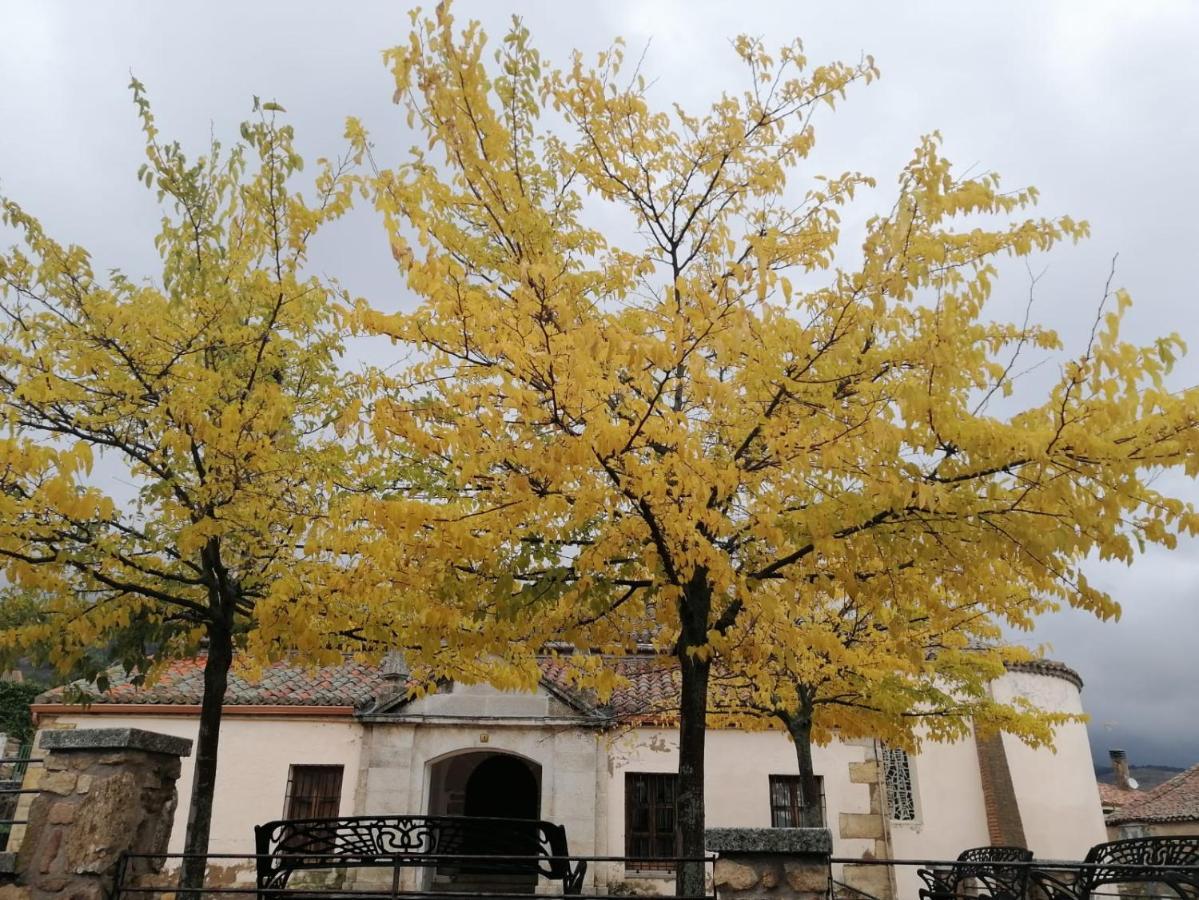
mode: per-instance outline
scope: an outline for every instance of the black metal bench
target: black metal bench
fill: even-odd
[[[1186,900],[1199,900],[1199,835],[1176,835],[1123,839],[1092,846],[1082,865],[1075,872],[1035,870],[1031,873],[1032,882],[1048,900],[1086,900],[1098,889],[1105,886],[1138,884],[1163,886]]]
[[[996,900],[1018,900],[1025,895],[1032,852],[1026,848],[1006,846],[989,846],[969,849],[961,853],[955,863],[944,868],[918,869],[917,874],[926,884],[919,891],[920,900],[957,900],[967,883],[972,880],[978,883],[978,891],[971,896],[992,898]]]
[[[579,895],[587,866],[585,861],[570,859],[564,827],[551,822],[520,819],[453,816],[387,815],[274,821],[255,827],[258,890],[261,900],[280,897],[293,873],[300,870],[358,867],[387,867],[398,872],[406,867],[430,867],[462,873],[490,875],[545,877],[562,881],[564,895]]]

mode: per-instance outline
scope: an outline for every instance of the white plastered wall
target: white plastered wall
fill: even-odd
[[[713,730],[708,733],[705,766],[706,817],[709,827],[771,827],[769,775],[797,775],[798,767],[794,747],[788,737],[779,731],[750,732],[734,730]],[[638,728],[608,737],[607,796],[608,847],[611,855],[624,855],[625,777],[628,772],[677,772],[678,758],[677,732],[669,728]],[[826,803],[835,856],[859,857],[874,845],[873,840],[841,839],[838,829],[839,813],[869,814],[869,786],[849,782],[849,763],[867,760],[869,748],[834,742],[825,747],[813,747],[813,763],[816,773],[823,776]],[[671,880],[667,877],[623,872],[622,867],[612,866],[606,876],[614,882],[624,880],[648,885]]]
[[[1015,738],[1004,734],[1003,742],[1028,845],[1040,859],[1081,859],[1090,847],[1107,839],[1085,723],[1077,722],[1058,727],[1054,740],[1055,751],[1047,748],[1034,750]],[[1013,671],[994,683],[995,698],[1005,702],[1019,695],[1044,709],[1079,714],[1083,711],[1080,693],[1074,684],[1064,679],[1035,673]]]
[[[289,767],[294,764],[342,765],[344,769],[340,813],[352,815],[363,728],[353,719],[255,716],[239,716],[227,712],[222,724],[210,846],[210,853],[254,853],[254,826],[283,816]],[[157,715],[99,715],[80,712],[59,715],[42,723],[42,727],[115,728],[137,728],[196,740],[198,720],[192,717]],[[182,852],[194,758],[184,758],[177,787],[179,799],[168,849],[170,853]]]

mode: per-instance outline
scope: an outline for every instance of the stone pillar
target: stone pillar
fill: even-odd
[[[876,756],[862,761],[849,763],[849,779],[851,784],[867,786],[869,807],[867,813],[839,813],[839,834],[842,839],[868,840],[873,842],[872,849],[865,850],[862,855],[864,862],[860,864],[846,863],[842,866],[841,880],[850,888],[881,900],[891,900],[895,895],[893,872],[889,867],[871,864],[867,861],[889,858],[889,822],[882,768]],[[874,741],[866,741],[861,744],[873,754],[875,747]]]
[[[16,861],[17,885],[0,890],[0,900],[9,897],[36,900],[102,900],[111,888],[121,852],[165,854],[177,802],[176,783],[181,767],[180,758],[191,754],[191,740],[130,728],[45,731],[40,744],[45,754],[40,789],[31,806],[28,825]],[[162,860],[140,859],[128,861],[128,872],[133,877],[162,868]]]
[[[711,828],[706,830],[706,849],[717,854],[713,877],[718,900],[757,900],[764,897],[773,900],[824,900],[829,896],[830,877],[831,833],[823,828]]]

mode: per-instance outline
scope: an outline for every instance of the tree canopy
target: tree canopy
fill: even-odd
[[[178,656],[206,655],[205,691],[186,850],[203,854],[207,844],[221,705],[235,644],[263,657],[286,649],[321,650],[320,601],[301,577],[297,559],[312,522],[324,515],[350,454],[335,433],[338,417],[351,407],[338,365],[343,339],[333,303],[345,301],[339,289],[304,271],[312,234],[345,212],[352,198],[349,160],[321,161],[310,198],[292,189],[302,165],[277,103],[255,104],[257,117],[241,127],[241,141],[226,151],[215,139],[208,153],[191,162],[176,143],[162,142],[142,85],[131,84],[146,140],[147,161],[138,172],[164,208],[156,244],[163,265],[158,278],[141,280],[117,270],[98,272],[84,247],[57,242],[16,200],[0,198],[3,220],[24,242],[0,256],[0,407],[6,429],[0,441],[0,557],[7,582],[24,603],[20,624],[0,634],[0,647],[13,653],[40,651],[62,670],[96,675],[114,660],[143,673]]]
[[[407,637],[414,654],[450,665],[457,652],[485,649],[521,673],[519,653],[550,637],[617,653],[648,627],[681,666],[680,821],[685,855],[702,852],[703,729],[712,659],[753,660],[754,619],[791,666],[831,636],[809,624],[852,603],[883,640],[837,650],[840,665],[881,670],[896,662],[904,630],[922,615],[946,630],[935,660],[900,652],[915,677],[949,669],[971,635],[953,612],[973,603],[980,628],[1019,623],[1059,602],[1114,616],[1117,603],[1088,582],[1079,565],[1088,556],[1129,560],[1146,542],[1167,545],[1199,524],[1191,506],[1154,488],[1150,474],[1168,466],[1195,473],[1197,392],[1172,392],[1165,381],[1182,342],[1174,335],[1138,348],[1118,336],[1127,294],[1109,296],[1087,345],[1065,359],[1047,395],[994,405],[1014,389],[1013,357],[1019,350],[1062,351],[1057,334],[1034,323],[1008,324],[987,316],[999,264],[1087,235],[1084,222],[1031,216],[1035,189],[1004,190],[995,174],[956,174],[935,134],[922,138],[897,180],[889,213],[871,217],[853,248],[842,245],[840,210],[874,179],[851,172],[822,177],[803,169],[816,136],[812,116],[876,76],[874,63],[810,65],[798,41],[771,53],[761,41],[742,37],[733,47],[747,69],[746,84],[699,113],[655,103],[640,71],[628,71],[620,43],[589,64],[577,52],[562,69],[545,62],[518,21],[489,62],[478,24],[459,28],[445,3],[427,18],[415,12],[410,40],[387,53],[400,105],[427,143],[394,167],[376,166],[373,193],[417,306],[411,313],[362,307],[359,324],[419,353],[378,381],[387,391],[372,410],[375,433],[402,469],[423,474],[393,495],[362,499],[340,546],[358,555],[359,584],[394,620],[418,624]]]

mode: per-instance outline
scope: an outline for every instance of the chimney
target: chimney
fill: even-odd
[[[1131,789],[1129,767],[1125,751],[1121,749],[1110,749],[1109,754],[1110,759],[1114,772],[1114,784],[1118,787],[1125,790]]]
[[[396,651],[390,651],[383,657],[381,668],[381,675],[384,680],[392,684],[398,683],[401,687],[408,678],[409,672],[406,660],[402,652]]]

